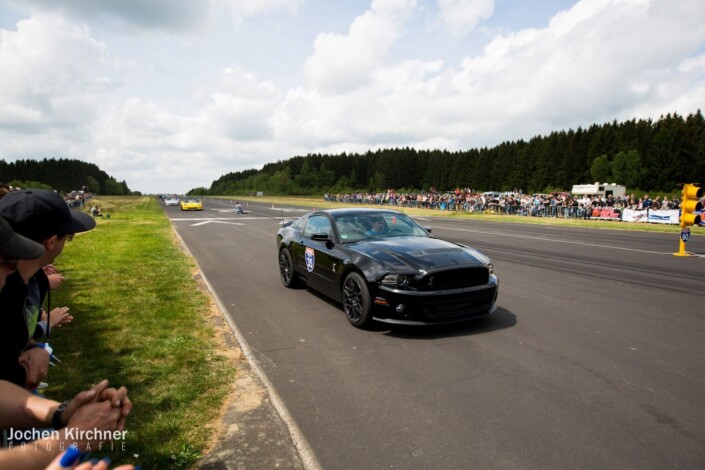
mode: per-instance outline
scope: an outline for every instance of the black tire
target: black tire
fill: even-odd
[[[279,253],[279,264],[280,278],[284,286],[288,288],[292,288],[296,286],[298,280],[297,275],[294,269],[293,261],[289,251],[287,248],[282,248]]]
[[[372,321],[372,304],[368,288],[366,283],[362,276],[355,272],[351,272],[345,279],[343,283],[342,289],[343,309],[350,323],[357,328],[364,328],[370,325]]]

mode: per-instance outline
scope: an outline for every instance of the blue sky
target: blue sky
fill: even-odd
[[[597,123],[636,118],[657,119],[666,112],[695,113],[705,100],[705,2],[657,0],[379,0],[369,1],[279,0],[91,0],[0,0],[0,157],[8,161],[24,158],[65,157],[90,161],[136,190],[149,193],[184,191],[209,184],[221,175],[308,153],[364,152],[370,149],[406,146],[455,150],[482,147]]]

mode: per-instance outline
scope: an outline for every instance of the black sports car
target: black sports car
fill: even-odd
[[[294,222],[285,222],[277,234],[278,259],[281,281],[287,287],[291,287],[302,279],[311,287],[341,302],[351,324],[357,327],[367,327],[373,319],[389,323],[422,325],[462,321],[495,311],[499,284],[490,259],[470,247],[432,237],[429,229],[425,229],[403,213],[391,210],[367,209],[333,209],[310,212]]]

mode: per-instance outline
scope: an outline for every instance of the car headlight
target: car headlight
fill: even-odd
[[[487,264],[487,267],[490,275],[494,274],[493,273],[493,262],[492,264],[491,262]]]
[[[391,273],[385,275],[380,282],[384,285],[403,286],[409,283],[409,276],[401,274]]]

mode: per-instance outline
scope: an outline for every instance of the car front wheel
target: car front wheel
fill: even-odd
[[[290,288],[295,286],[297,282],[297,277],[294,268],[293,263],[290,252],[287,248],[283,248],[279,254],[279,262],[280,278],[284,286]]]
[[[371,301],[369,291],[365,280],[357,272],[352,272],[344,280],[342,289],[343,307],[346,315],[350,323],[354,326],[360,328],[365,328],[372,322]]]

